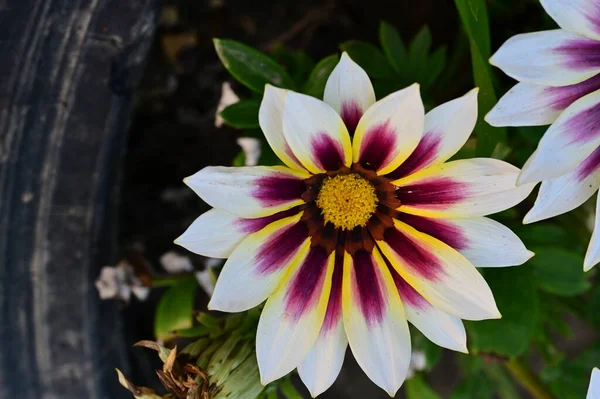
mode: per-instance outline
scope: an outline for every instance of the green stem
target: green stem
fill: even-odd
[[[542,381],[528,368],[516,359],[512,359],[504,362],[505,367],[512,376],[523,388],[529,392],[533,399],[556,399]]]

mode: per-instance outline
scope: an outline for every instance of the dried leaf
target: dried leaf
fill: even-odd
[[[115,369],[117,373],[120,384],[131,392],[136,399],[163,399],[163,397],[159,395],[153,390],[149,388],[141,387],[136,386],[126,379],[126,378],[123,374],[119,369]]]
[[[156,342],[147,340],[142,340],[133,345],[135,346],[133,347],[145,347],[154,350],[158,352],[159,357],[163,363],[167,362],[167,360],[170,354],[171,350],[161,345]]]

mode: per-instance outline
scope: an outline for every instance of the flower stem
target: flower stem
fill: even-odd
[[[505,362],[504,366],[516,381],[535,399],[556,399],[550,392],[547,386],[528,368],[516,359],[512,359]]]

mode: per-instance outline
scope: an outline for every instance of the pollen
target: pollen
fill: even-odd
[[[316,202],[326,222],[331,222],[334,226],[343,230],[351,230],[358,226],[365,226],[370,218],[377,208],[378,200],[375,190],[372,184],[358,174],[347,174],[331,177],[327,177],[322,183]]]

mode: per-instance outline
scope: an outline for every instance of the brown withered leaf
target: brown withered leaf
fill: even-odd
[[[119,369],[115,369],[117,373],[120,384],[131,392],[136,399],[163,399],[163,397],[159,395],[153,390],[149,388],[144,387],[140,387],[133,384],[127,379]],[[186,399],[185,397],[182,399]]]
[[[171,351],[171,350],[161,345],[156,342],[147,340],[143,340],[138,342],[133,345],[135,347],[145,347],[154,350],[158,352],[159,357],[163,363],[167,361],[168,358]]]

